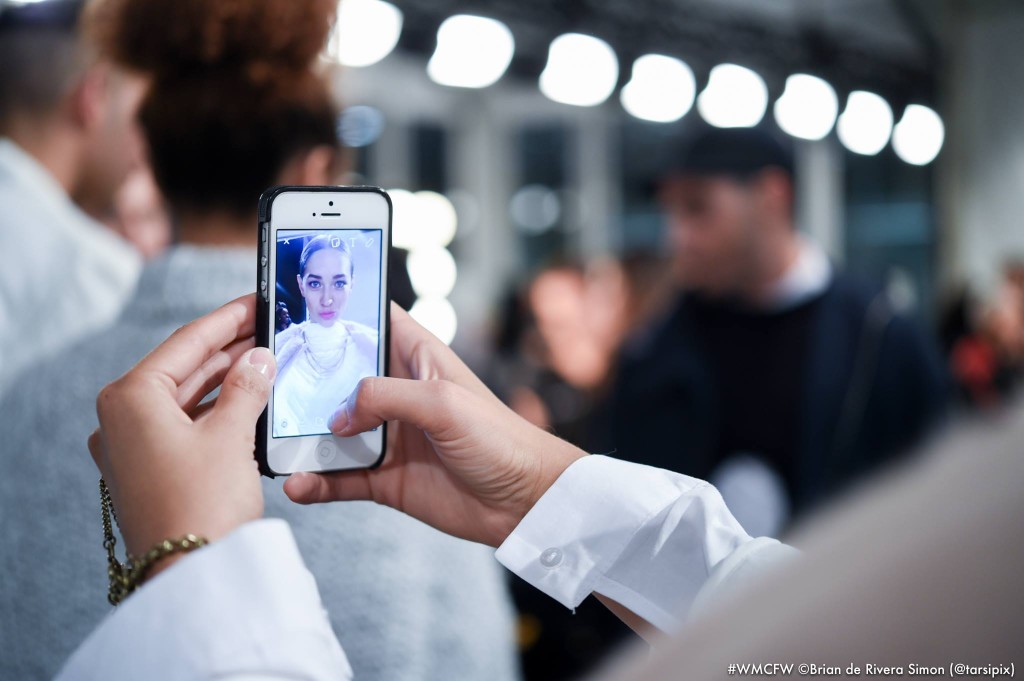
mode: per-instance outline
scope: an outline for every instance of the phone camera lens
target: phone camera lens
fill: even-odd
[[[313,218],[314,216],[315,218],[316,214],[314,211],[312,214]]]
[[[334,204],[334,202],[333,201],[329,201],[329,206],[333,206]]]

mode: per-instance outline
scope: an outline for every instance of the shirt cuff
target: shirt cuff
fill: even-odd
[[[578,460],[568,467],[497,550],[496,557],[505,567],[567,607],[574,608],[588,596],[644,524],[684,494],[706,484],[702,481],[650,467],[592,454]]]
[[[245,674],[311,679],[350,679],[352,670],[333,632],[311,573],[306,569],[288,525],[282,520],[269,519],[247,523],[226,537],[189,554],[153,578],[114,610],[71,657],[58,679],[141,679],[157,675],[164,679],[228,678]]]
[[[505,567],[567,607],[574,608],[592,592],[611,598],[660,629],[673,632],[682,624],[699,593],[724,560],[751,539],[729,512],[717,490],[706,482],[677,473],[592,454],[573,463],[558,479],[499,548],[495,556]]]
[[[799,557],[799,551],[770,537],[758,537],[740,546],[721,561],[701,588],[694,601],[689,614],[691,618],[704,616],[707,612],[712,611],[734,594],[739,593],[750,584],[755,584],[768,573],[785,566]]]

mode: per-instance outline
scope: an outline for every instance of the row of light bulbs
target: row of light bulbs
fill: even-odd
[[[389,189],[388,193],[393,204],[392,241],[394,246],[408,251],[406,266],[410,281],[417,298],[410,311],[411,316],[446,344],[451,344],[457,330],[457,313],[448,298],[454,288],[457,278],[457,265],[448,248],[457,232],[457,213],[451,201],[445,195],[430,191],[411,192],[403,189]]]
[[[875,156],[891,142],[895,153],[908,164],[928,165],[940,152],[945,135],[942,119],[931,108],[914,104],[907,106],[900,121],[894,125],[893,110],[882,97],[867,91],[852,91],[841,114],[835,90],[825,81],[812,75],[799,74],[788,77],[784,91],[772,109],[779,128],[794,137],[810,140],[824,139],[834,128],[841,143],[852,152]],[[712,68],[706,88],[698,94],[693,70],[684,62],[671,56],[648,54],[634,61],[630,78],[619,95],[623,107],[630,115],[643,120],[666,123],[680,120],[695,104],[702,118],[716,127],[751,127],[760,123],[767,111],[770,97],[764,80],[752,70],[731,63]],[[427,65],[427,74],[437,83],[450,87],[483,88],[496,83],[506,71],[514,55],[515,41],[509,28],[495,19],[458,14],[443,21],[438,31],[436,48]],[[574,106],[597,106],[614,94],[620,70],[615,52],[606,42],[590,35],[568,33],[558,37],[550,44],[547,63],[538,81],[541,92],[553,101]],[[402,28],[402,12],[384,0],[345,0],[339,4],[338,23],[328,48],[329,56],[344,65],[360,68],[380,61],[396,47]]]

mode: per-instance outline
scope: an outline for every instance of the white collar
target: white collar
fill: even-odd
[[[797,259],[774,285],[767,299],[765,306],[769,310],[779,312],[791,309],[823,293],[832,281],[832,266],[826,254],[818,247],[802,237],[799,241],[799,253]]]
[[[47,168],[10,138],[0,136],[0,176],[7,174],[23,191],[37,195],[48,205],[62,205],[79,210],[74,204],[64,188]]]
[[[131,244],[84,212],[72,199],[53,175],[36,159],[9,138],[0,136],[0,186],[4,197],[17,197],[17,203],[12,207],[15,213],[33,221],[33,229],[42,230],[50,240],[59,239],[71,249],[87,249],[80,254],[87,266],[80,263],[74,265],[75,275],[86,277],[85,270],[95,273],[95,281],[100,281],[120,292],[127,293],[135,286],[142,266],[142,259],[139,253]]]

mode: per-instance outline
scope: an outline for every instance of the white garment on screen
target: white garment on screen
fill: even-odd
[[[309,321],[293,325],[277,334],[274,341],[279,373],[274,386],[273,399],[274,437],[328,433],[330,418],[340,405],[353,392],[361,378],[377,375],[378,351],[378,335],[375,329],[352,321],[340,320],[329,327]]]
[[[141,257],[128,243],[78,209],[51,173],[8,138],[0,138],[0,391],[20,371],[115,321],[134,289],[142,266]]]
[[[595,455],[578,460],[559,478],[498,550],[497,558],[519,576],[565,605],[573,608],[592,591],[611,597],[661,629],[676,629],[691,605],[759,575],[767,565],[796,552],[772,539],[751,539],[731,516],[713,486],[676,473]],[[139,679],[159,669],[161,679],[216,679],[224,681],[351,679],[351,673],[325,615],[312,577],[304,566],[285,523],[265,520],[249,523],[222,540],[185,557],[128,598],[74,654],[59,679]]]

